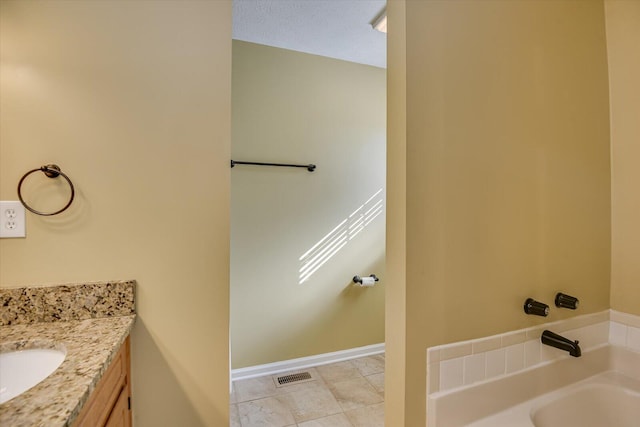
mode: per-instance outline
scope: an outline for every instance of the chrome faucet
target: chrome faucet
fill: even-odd
[[[541,340],[542,344],[548,345],[568,352],[571,356],[576,357],[581,357],[581,350],[579,346],[579,341],[572,341],[564,337],[554,333],[548,330],[544,330],[541,336]]]

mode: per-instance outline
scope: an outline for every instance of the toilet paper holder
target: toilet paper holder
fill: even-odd
[[[357,275],[352,278],[353,282],[362,285],[363,281],[363,278]],[[367,277],[373,278],[376,283],[377,281],[378,283],[379,279],[375,274],[371,274]]]

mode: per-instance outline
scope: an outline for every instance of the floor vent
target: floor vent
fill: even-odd
[[[295,382],[303,381],[307,380],[311,380],[313,378],[309,372],[303,372],[299,373],[277,377],[277,383],[280,385],[286,385]]]

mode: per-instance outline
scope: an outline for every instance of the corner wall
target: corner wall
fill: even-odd
[[[27,214],[27,238],[0,240],[0,284],[4,287],[119,279],[137,279],[137,319],[132,339],[133,409],[135,426],[228,426],[229,174],[231,55],[231,1],[98,1],[4,1],[0,2],[0,199],[17,200],[16,185],[24,172],[48,163],[58,163],[76,184],[76,199],[68,212],[50,218]],[[43,209],[56,207],[67,194],[67,187],[37,176],[24,191],[34,205]]]
[[[615,310],[640,315],[640,192],[637,187],[640,182],[640,82],[638,78],[640,72],[640,2],[634,1],[606,0],[605,5],[609,71],[612,173],[612,242],[611,307]]]
[[[407,208],[407,192],[406,156],[407,142],[406,111],[407,88],[406,71],[406,43],[405,18],[406,6],[405,1],[396,0],[387,2],[387,11],[388,27],[396,29],[387,33],[387,179],[388,199],[386,237],[386,270],[388,283],[385,295],[385,328],[386,336],[385,359],[385,426],[406,426],[405,410],[407,390],[405,386],[407,342],[406,294],[407,286],[406,274],[407,232],[406,226]]]
[[[406,113],[390,111],[390,128],[406,118],[406,313],[388,312],[389,316],[406,319],[406,359],[394,361],[412,374],[391,381],[405,382],[405,426],[425,426],[426,347],[495,334],[573,316],[573,312],[554,309],[547,319],[524,315],[522,305],[527,296],[552,304],[555,293],[561,290],[581,298],[580,315],[609,309],[610,253],[610,183],[607,69],[603,6],[601,2],[406,1],[406,27],[395,27],[390,19],[389,31],[406,31]],[[403,142],[389,139],[389,146]],[[389,69],[395,66],[390,55]]]
[[[231,170],[231,349],[233,368],[241,368],[359,347],[384,342],[385,242],[385,152],[386,106],[384,69],[283,49],[233,40],[232,156],[233,160],[317,165],[316,170],[238,165]],[[352,276],[377,274],[381,279],[373,288],[359,288],[352,283]]]

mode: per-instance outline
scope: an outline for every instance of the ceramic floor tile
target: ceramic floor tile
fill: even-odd
[[[335,415],[305,422],[298,424],[298,427],[353,427],[351,423],[343,412]]]
[[[317,367],[317,370],[325,381],[330,384],[333,383],[362,377],[355,365],[350,361],[346,361]]]
[[[240,420],[240,418],[239,411],[237,405],[233,404],[231,405],[230,406],[230,427],[242,427]]]
[[[358,408],[350,411],[345,412],[345,414],[354,427],[384,427],[384,403],[380,403],[375,405]]]
[[[384,426],[384,354],[383,354],[302,370],[311,374],[312,380],[276,386],[278,376],[301,372],[295,371],[234,382],[234,388],[230,398],[230,427],[311,427],[369,427]]]
[[[361,375],[366,376],[380,373],[384,372],[385,362],[384,358],[380,355],[375,355],[352,360],[353,365],[357,368]]]
[[[234,393],[232,393],[232,397],[230,403],[237,403],[269,397],[273,397],[299,391],[304,390],[310,387],[313,388],[317,384],[325,385],[323,379],[314,368],[303,370],[308,371],[312,377],[312,381],[306,381],[296,382],[285,385],[276,386],[277,376],[286,375],[289,373],[279,374],[275,376],[267,376],[238,381],[234,382]],[[302,372],[300,371],[291,371],[294,372]]]
[[[275,384],[270,376],[261,377],[236,381],[234,382],[235,398],[238,403],[253,400],[274,396],[282,393],[280,390],[276,388]]]
[[[353,409],[378,403],[384,400],[368,381],[364,377],[331,384],[329,387],[331,391],[344,411],[347,411]]]
[[[242,427],[282,427],[295,425],[295,419],[287,407],[276,398],[271,397],[237,404],[240,417],[240,422]]]
[[[315,383],[315,384],[308,383],[309,387],[278,397],[281,402],[284,403],[293,415],[296,422],[302,422],[331,415],[342,412],[342,408],[338,403],[333,394],[322,384]]]
[[[370,384],[372,385],[375,390],[383,396],[384,396],[385,375],[384,372],[376,374],[370,375],[369,375],[365,377]]]

